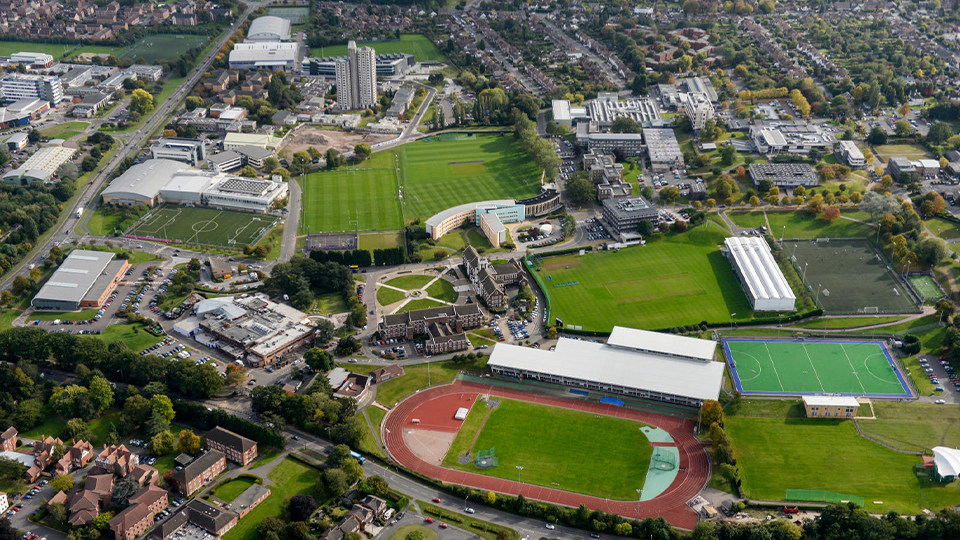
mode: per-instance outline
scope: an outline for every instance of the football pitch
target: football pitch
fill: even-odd
[[[944,295],[933,278],[927,275],[911,275],[908,279],[911,284],[925,302],[931,302],[943,297]]]
[[[832,239],[828,242],[786,242],[784,248],[795,260],[800,275],[805,275],[805,283],[815,298],[820,288],[818,304],[827,314],[849,313],[909,313],[919,311],[913,298],[896,279],[893,273],[867,240],[838,240]]]
[[[445,209],[462,204],[487,200],[530,197],[539,193],[539,172],[511,135],[476,135],[452,133],[407,144],[396,149],[377,153],[358,166],[308,174],[300,183],[303,190],[303,216],[300,223],[300,234],[325,232],[398,230],[404,226],[404,221],[427,218]],[[404,203],[402,209],[399,194],[402,184]]]
[[[645,329],[660,329],[709,322],[723,322],[731,320],[746,320],[754,316],[751,307],[737,281],[730,264],[718,248],[726,235],[718,229],[701,226],[684,233],[623,250],[589,253],[583,256],[567,255],[542,259],[541,269],[534,274],[550,300],[550,318],[559,317],[568,329],[572,326],[589,331],[608,332],[616,325]]]
[[[789,395],[835,394],[884,398],[907,397],[911,394],[903,377],[883,343],[878,341],[801,341],[746,339],[726,339],[723,343],[729,368],[736,387],[742,394]]]
[[[217,246],[240,250],[245,245],[253,245],[276,224],[277,218],[272,216],[215,209],[211,208],[183,207],[166,205],[150,212],[134,225],[126,234],[131,236],[164,241]]]
[[[444,63],[447,59],[431,40],[422,34],[402,34],[399,40],[357,42],[358,47],[366,46],[373,47],[378,55],[383,54],[402,53],[413,54],[416,62],[435,61]],[[311,56],[347,56],[347,44],[321,47],[315,47],[310,50]]]
[[[634,421],[501,398],[484,423],[488,410],[487,403],[477,400],[443,461],[443,466],[509,480],[517,480],[517,466],[523,467],[520,480],[524,483],[614,499],[627,500],[637,498],[636,490],[644,485],[653,449],[641,429],[645,425]],[[473,455],[482,450],[494,449],[500,464],[494,468],[478,469],[473,463],[461,464],[457,458],[470,447],[473,442]]]

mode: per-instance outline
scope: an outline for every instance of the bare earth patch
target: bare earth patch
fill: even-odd
[[[456,436],[456,432],[445,432],[417,429],[403,429],[403,435],[404,441],[409,449],[419,458],[427,462],[435,465],[439,465],[450,448]]]
[[[292,136],[288,136],[282,146],[281,151],[288,150],[292,153],[312,147],[323,153],[332,148],[342,153],[352,150],[356,144],[363,142],[371,145],[395,138],[396,135],[362,134],[347,132],[317,129],[308,127],[297,130]]]

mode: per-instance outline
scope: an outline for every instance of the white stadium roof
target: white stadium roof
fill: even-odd
[[[110,197],[124,199],[151,199],[156,196],[163,187],[169,182],[178,171],[190,168],[183,163],[178,161],[162,159],[148,159],[142,163],[132,166],[120,176],[113,180],[108,187],[101,192],[102,197]]]
[[[624,349],[609,345],[560,337],[554,352],[498,343],[495,347],[488,363],[491,367],[497,367],[520,372],[535,372],[606,385],[647,391],[701,400],[718,398],[722,385],[724,366],[722,362],[702,362],[650,353]]]
[[[289,40],[291,36],[291,24],[289,20],[274,16],[262,16],[254,20],[251,24],[247,33],[246,40],[251,41],[276,41]]]
[[[615,327],[607,340],[608,345],[640,352],[647,352],[670,356],[674,356],[708,362],[712,361],[715,355],[716,345],[713,341],[688,337],[623,327]]]
[[[939,476],[960,476],[960,450],[947,447],[938,446],[933,448],[934,456],[934,460]]]
[[[766,241],[760,237],[729,237],[725,239],[725,244],[737,266],[745,286],[749,294],[758,304],[754,306],[754,310],[771,310],[762,304],[774,304],[782,307],[774,310],[781,310],[788,311],[793,309],[796,298],[774,258]]]

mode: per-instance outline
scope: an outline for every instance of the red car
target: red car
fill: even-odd
[[[435,503],[440,503],[442,502],[440,498],[438,497],[436,497],[431,500]]]
[[[425,523],[426,523],[430,524],[434,522],[433,518],[430,518],[428,517],[424,519]]]
[[[449,526],[448,525],[444,523],[441,523],[439,526],[440,528],[445,529]]]

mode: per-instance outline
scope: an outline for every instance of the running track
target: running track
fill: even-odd
[[[546,396],[509,389],[457,380],[453,384],[429,388],[406,399],[389,411],[384,421],[381,436],[392,459],[408,469],[443,482],[512,495],[522,493],[524,497],[569,507],[577,507],[583,503],[590,509],[613,513],[632,519],[637,517],[648,518],[662,517],[677,528],[692,530],[698,522],[698,514],[685,504],[704,488],[710,478],[710,461],[706,449],[693,435],[695,421],[608,405]],[[641,502],[610,500],[574,493],[444,468],[423,461],[409,450],[403,440],[403,429],[419,428],[410,421],[411,415],[418,407],[439,397],[464,393],[477,393],[636,420],[665,430],[672,436],[678,447],[680,472],[666,491],[654,500]]]

